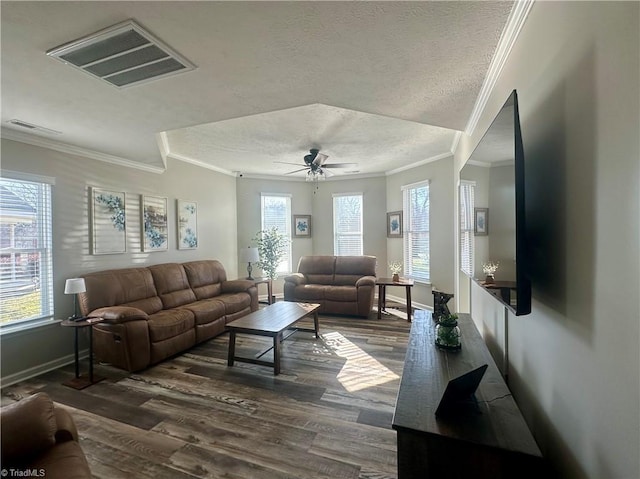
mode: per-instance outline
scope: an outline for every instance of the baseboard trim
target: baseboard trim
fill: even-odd
[[[42,364],[8,375],[4,377],[0,378],[1,387],[9,386],[14,384],[31,378],[73,363],[76,361],[73,353]],[[88,349],[84,350],[81,350],[79,356],[81,360],[87,358],[88,358]]]

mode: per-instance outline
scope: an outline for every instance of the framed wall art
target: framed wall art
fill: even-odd
[[[143,194],[141,202],[142,242],[141,240],[142,251],[149,252],[168,250],[168,236],[167,213],[168,201],[166,197],[147,196]]]
[[[403,220],[402,215],[402,211],[398,211],[394,212],[387,212],[387,238],[402,238],[403,234],[402,228]]]
[[[311,215],[293,215],[294,231],[294,237],[311,237]]]
[[[90,230],[91,253],[95,255],[125,253],[126,249],[126,196],[124,192],[89,187],[90,214]]]
[[[488,208],[474,208],[474,215],[475,219],[474,224],[474,236],[481,236],[488,235]]]
[[[197,203],[192,201],[187,201],[178,199],[176,202],[178,238],[178,249],[196,249],[198,245],[197,214]]]

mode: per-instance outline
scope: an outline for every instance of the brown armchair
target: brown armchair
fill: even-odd
[[[46,393],[37,393],[0,409],[1,437],[1,455],[2,469],[8,471],[10,477],[26,470],[36,471],[39,476],[49,479],[72,479],[91,478],[91,472],[84,454],[78,442],[78,433],[72,418],[66,410],[56,407]]]

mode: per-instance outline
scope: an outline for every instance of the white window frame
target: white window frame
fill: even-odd
[[[333,221],[334,243],[334,255],[338,256],[343,255],[337,250],[340,243],[339,238],[349,236],[355,236],[359,238],[359,251],[355,254],[349,254],[359,256],[363,255],[364,242],[363,233],[364,197],[362,192],[355,193],[347,193],[333,194]],[[360,204],[359,231],[355,232],[339,232],[339,221],[338,198],[355,197],[359,198]]]
[[[459,229],[459,252],[460,270],[468,276],[473,278],[474,272],[475,250],[474,218],[475,196],[476,181],[461,180],[459,187],[459,216],[460,220]]]
[[[13,242],[9,247],[0,248],[0,252],[4,255],[13,255],[29,253],[38,253],[39,257],[37,278],[34,278],[34,283],[40,292],[40,310],[38,314],[28,317],[20,317],[0,324],[0,332],[2,333],[30,328],[40,323],[47,322],[54,317],[53,268],[52,207],[53,209],[52,191],[55,184],[55,178],[5,170],[1,170],[0,175],[3,180],[19,183],[34,185],[37,189],[34,205],[36,212],[36,220],[38,224],[35,248],[17,248]],[[0,208],[0,222],[10,221],[7,215],[7,210]],[[9,300],[11,292],[7,291],[7,296],[0,290],[0,300],[4,303]],[[15,270],[11,261],[11,273],[13,278]]]
[[[285,231],[279,231],[287,237],[287,244],[285,257],[276,270],[278,274],[289,274],[292,270],[292,233],[291,220],[292,222],[291,194],[275,193],[261,193],[261,230],[269,229],[272,226],[265,224],[265,199],[270,198],[285,198],[286,210],[283,219]]]
[[[419,182],[402,186],[403,200],[403,250],[404,276],[410,278],[414,279],[414,281],[429,284],[431,280],[430,275],[430,180],[426,180]],[[426,226],[426,230],[415,231],[412,222],[413,211],[411,210],[410,199],[411,192],[417,189],[426,187],[429,200],[429,208],[427,213]],[[427,272],[416,271],[411,253],[412,245],[418,234],[422,235],[426,235],[427,251],[422,253],[427,259]]]

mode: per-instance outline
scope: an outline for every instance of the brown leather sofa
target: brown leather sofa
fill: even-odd
[[[78,434],[75,424],[67,411],[55,406],[46,393],[36,393],[17,402],[3,407],[0,411],[1,433],[1,466],[3,470],[3,477],[35,476],[50,479],[79,479],[92,477],[86,458],[78,442]]]
[[[321,306],[319,311],[326,313],[369,317],[374,301],[376,273],[376,256],[305,256],[300,259],[297,272],[284,278],[284,301],[319,303]]]
[[[224,332],[227,323],[258,309],[258,296],[255,282],[248,280],[227,280],[225,269],[218,260],[203,260],[184,263],[168,263],[145,267],[110,270],[84,275],[86,292],[79,295],[80,310],[83,316],[101,317],[106,320],[93,326],[94,353],[97,359],[128,371],[138,371]]]

